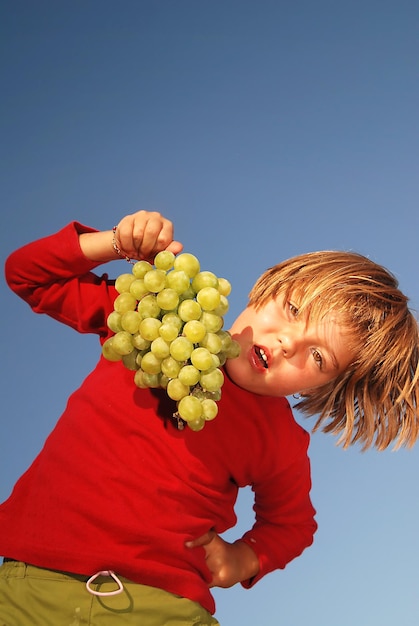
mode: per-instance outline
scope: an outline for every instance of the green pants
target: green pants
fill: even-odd
[[[123,586],[123,593],[111,596],[93,596],[86,588],[86,577],[39,568],[19,562],[5,562],[0,568],[0,626],[172,626],[219,626],[219,622],[197,603],[156,588],[137,584],[119,576]],[[111,578],[102,576],[96,579],[91,587],[94,591],[107,592],[115,590],[118,586]]]

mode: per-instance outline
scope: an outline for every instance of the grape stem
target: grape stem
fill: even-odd
[[[172,416],[176,423],[176,426],[178,430],[183,430],[185,426],[186,422],[186,421],[182,419],[178,412],[174,412]]]

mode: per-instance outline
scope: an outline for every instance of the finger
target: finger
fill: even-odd
[[[166,249],[172,252],[176,255],[182,252],[184,246],[183,245],[183,244],[178,241],[174,240],[168,245]]]
[[[138,255],[138,256],[152,260],[157,253],[163,250],[169,250],[177,255],[183,248],[182,243],[174,241],[174,232],[173,223],[157,212],[147,213],[147,220],[142,219],[135,222],[133,232],[133,243]]]
[[[191,548],[197,547],[201,547],[207,545],[215,538],[216,534],[214,530],[211,530],[206,533],[198,538],[185,542],[186,547]]]
[[[137,245],[141,246],[142,235],[140,234],[148,219],[148,215],[146,211],[140,211],[135,214],[127,215],[118,223],[115,234],[116,239],[120,248],[124,254],[132,258],[137,258],[136,249],[137,251]],[[135,244],[133,234],[136,223],[138,242]]]
[[[167,224],[165,219],[158,213],[153,212],[148,214],[146,220],[142,219],[134,222],[132,235],[133,245],[139,255],[146,257],[151,256],[153,252],[159,249],[164,249],[164,243],[167,239],[166,246],[172,241],[173,236],[170,236],[170,230],[173,235],[173,228],[170,229],[171,223]]]
[[[165,218],[159,212],[139,211],[137,213],[127,216],[121,220],[117,227],[116,236],[120,247],[126,255],[132,258],[153,260],[158,251],[167,249],[177,254],[183,249],[183,245],[179,242],[173,240],[173,225],[171,221]]]

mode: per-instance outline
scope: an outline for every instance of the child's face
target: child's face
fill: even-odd
[[[276,397],[289,395],[318,387],[334,379],[346,369],[355,356],[349,347],[349,339],[343,328],[339,323],[339,315],[335,312],[327,315],[320,321],[308,319],[303,316],[296,316],[297,309],[292,302],[284,302],[283,296],[269,301],[257,310],[252,305],[245,309],[237,318],[230,329],[232,336],[241,345],[241,353],[239,357],[227,361],[226,366],[228,374],[235,383],[246,390],[262,395]]]

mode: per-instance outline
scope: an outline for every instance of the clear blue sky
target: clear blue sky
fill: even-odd
[[[160,210],[175,222],[177,236],[205,267],[230,279],[233,285],[227,324],[243,309],[251,284],[270,265],[301,252],[325,248],[357,250],[394,271],[413,308],[418,308],[419,86],[419,4],[414,0],[291,1],[277,0],[13,0],[0,0],[1,98],[1,257],[26,242],[57,230],[73,218],[98,228],[111,228],[122,216],[139,208]],[[314,434],[311,445],[314,500],[319,528],[314,545],[284,570],[267,576],[248,592],[239,587],[215,592],[221,626],[416,626],[419,622],[419,514],[418,491],[419,449],[379,452],[342,451],[332,436]],[[32,461],[62,410],[67,397],[94,365],[100,350],[95,338],[80,336],[51,320],[34,314],[1,281],[2,337],[0,499],[6,498],[17,478]],[[246,490],[238,503],[239,526],[230,535],[234,538],[252,523],[250,494]],[[126,271],[123,260],[110,266],[113,276]],[[309,431],[315,421],[295,416]]]

